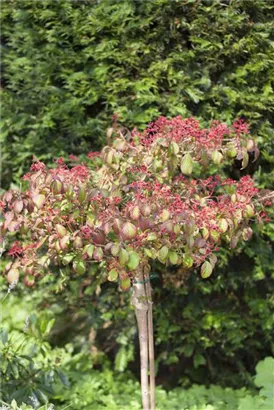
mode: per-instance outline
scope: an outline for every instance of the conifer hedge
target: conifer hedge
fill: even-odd
[[[121,123],[130,128],[136,126],[141,129],[150,121],[161,115],[170,116],[196,117],[205,123],[217,118],[228,123],[240,116],[249,122],[261,150],[261,158],[257,164],[248,166],[247,173],[254,173],[259,187],[264,188],[274,182],[273,164],[274,106],[273,80],[274,46],[274,0],[152,0],[148,1],[126,0],[43,1],[29,0],[4,0],[2,4],[2,86],[2,187],[8,188],[11,182],[18,183],[22,175],[29,167],[33,155],[47,162],[61,155],[82,154],[99,149],[105,141],[105,130],[111,123],[111,116],[116,112]],[[259,360],[272,352],[273,321],[271,314],[273,299],[270,279],[274,266],[271,256],[271,241],[274,237],[273,225],[269,224],[261,233],[255,232],[253,241],[228,262],[228,254],[222,254],[223,268],[217,272],[218,280],[201,283],[198,277],[181,284],[171,298],[168,283],[163,291],[166,296],[161,306],[157,306],[156,292],[156,337],[159,364],[163,363],[175,372],[184,372],[187,363],[191,380],[202,381],[205,374],[215,382],[221,379],[233,384],[246,380],[246,372],[252,371]],[[241,172],[237,163],[231,177],[238,178]],[[122,317],[118,311],[112,315],[113,324]],[[231,370],[239,372],[238,377],[231,380]],[[158,281],[165,276],[160,272]]]

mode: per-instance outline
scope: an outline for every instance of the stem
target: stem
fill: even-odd
[[[150,384],[150,395],[151,409],[149,410],[155,410],[155,379],[154,356],[154,343],[153,320],[153,312],[152,310],[153,306],[150,281],[148,280],[146,284],[146,291],[148,299],[148,336],[149,358],[149,362]],[[149,277],[146,278],[149,279]]]
[[[140,268],[137,273],[136,278],[136,282],[133,286],[132,304],[134,307],[136,316],[139,335],[140,354],[141,376],[141,386],[142,398],[143,410],[149,410],[149,393],[148,370],[148,308],[148,304],[146,292],[144,282],[144,278],[142,268]]]

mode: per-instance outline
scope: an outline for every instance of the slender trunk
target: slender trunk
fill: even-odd
[[[144,282],[144,278],[142,268],[140,268],[137,273],[136,280],[133,286],[132,306],[134,305],[137,322],[139,336],[140,354],[141,376],[141,386],[142,396],[143,410],[150,410],[149,405],[149,392],[148,369],[148,301]]]
[[[150,406],[151,404],[150,410],[155,410],[155,379],[154,356],[154,343],[153,320],[153,309],[152,311],[153,306],[151,290],[151,285],[148,276],[148,280],[146,284],[146,291],[148,299],[148,337],[149,359],[149,363],[150,385]]]

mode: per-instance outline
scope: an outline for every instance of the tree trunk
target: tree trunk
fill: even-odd
[[[137,322],[139,336],[140,354],[141,380],[142,402],[143,406],[143,410],[150,410],[149,401],[149,392],[148,369],[148,300],[145,287],[143,271],[141,267],[140,267],[137,273],[135,281],[133,288],[132,305],[134,305]]]
[[[150,410],[155,410],[155,378],[154,357],[154,343],[153,320],[153,312],[152,308],[153,306],[151,290],[151,285],[149,279],[149,275],[147,278],[146,288],[146,292],[148,299],[148,342],[149,354],[149,358],[150,390]]]

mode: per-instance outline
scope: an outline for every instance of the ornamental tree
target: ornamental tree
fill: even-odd
[[[26,191],[10,190],[3,195],[0,203],[4,217],[1,227],[2,242],[7,235],[10,244],[7,252],[11,259],[6,268],[7,281],[12,285],[22,279],[26,286],[31,287],[46,275],[79,276],[79,281],[88,276],[91,263],[100,264],[102,281],[116,281],[121,292],[132,288],[132,302],[136,315],[139,334],[141,371],[142,402],[144,410],[155,410],[154,358],[151,287],[149,278],[151,261],[157,261],[166,265],[182,265],[181,274],[199,267],[202,278],[206,279],[210,276],[217,262],[216,253],[220,246],[236,247],[238,241],[250,239],[252,232],[250,222],[264,219],[264,208],[273,194],[267,193],[262,196],[249,176],[244,176],[238,181],[223,178],[215,172],[229,161],[238,160],[245,169],[250,159],[256,160],[259,152],[255,142],[250,136],[247,124],[241,120],[235,121],[231,127],[215,121],[209,128],[202,128],[197,120],[178,117],[171,119],[161,117],[142,132],[120,128],[115,119],[113,127],[107,130],[108,145],[99,153],[88,153],[87,162],[68,167],[62,158],[56,160],[56,167],[52,169],[35,159],[29,171],[23,178],[28,184]]]

